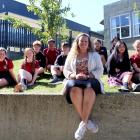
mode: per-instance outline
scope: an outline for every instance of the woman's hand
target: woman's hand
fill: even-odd
[[[95,76],[91,75],[93,76],[89,75],[88,75],[81,73],[75,75],[73,74],[70,75],[70,79],[83,79],[84,80],[89,78],[93,78]]]
[[[76,75],[76,79],[88,79],[90,77],[82,73],[80,73]]]

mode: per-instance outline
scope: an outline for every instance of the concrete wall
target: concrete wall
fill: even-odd
[[[67,104],[67,103],[62,95],[44,95],[10,94],[4,94],[6,93],[0,95],[0,140],[74,140],[74,133],[79,123],[79,118],[72,105]],[[101,95],[97,97],[96,103],[93,111],[91,116],[99,125],[99,132],[96,134],[92,134],[89,132],[86,133],[84,140],[140,140],[140,95],[126,94],[118,95],[120,94],[114,94],[110,95]]]
[[[111,47],[110,40],[111,42],[110,27],[110,18],[113,17],[120,15],[126,14],[126,13],[130,14],[131,30],[131,37],[126,39],[123,39],[126,43],[129,49],[133,49],[132,44],[136,39],[140,39],[140,37],[134,37],[133,32],[133,26],[132,15],[135,10],[139,10],[140,8],[140,1],[138,0],[120,0],[120,1],[118,0],[118,1],[104,6],[104,47],[105,45],[108,49],[109,48]],[[135,5],[136,3],[136,7]]]

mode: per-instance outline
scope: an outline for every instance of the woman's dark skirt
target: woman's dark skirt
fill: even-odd
[[[72,87],[78,87],[84,89],[90,87],[93,89],[96,95],[101,93],[101,89],[99,81],[96,79],[91,78],[93,79],[83,80],[77,80],[79,79],[72,80],[68,80],[64,90],[64,94],[68,103],[71,104],[72,104],[72,102],[70,96],[70,91]]]
[[[0,79],[2,79],[3,78],[7,80],[9,86],[13,86],[16,85],[16,81],[14,80],[9,72],[10,71],[6,71],[4,72],[0,72]]]

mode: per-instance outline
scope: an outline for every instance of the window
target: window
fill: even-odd
[[[136,36],[140,36],[140,11],[136,11],[138,12],[134,12],[133,15],[133,34],[136,38]]]
[[[124,14],[126,15],[122,15],[111,18],[110,22],[111,28],[111,40],[116,36],[117,36],[122,39],[125,38],[131,37],[131,33],[130,22],[130,15],[128,14]]]

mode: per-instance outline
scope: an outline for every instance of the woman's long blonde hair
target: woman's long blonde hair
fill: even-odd
[[[93,52],[94,51],[91,40],[90,41],[90,36],[88,34],[84,33],[80,33],[75,39],[73,43],[67,58],[68,61],[74,59],[79,53],[79,47],[78,42],[79,44],[79,38],[83,36],[89,37],[88,38],[88,50],[86,51],[91,52]]]

